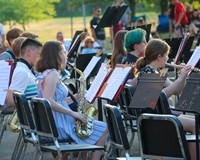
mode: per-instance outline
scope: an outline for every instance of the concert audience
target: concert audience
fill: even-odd
[[[93,10],[93,17],[91,21],[90,22],[90,27],[92,35],[92,37],[93,37],[95,41],[97,41],[99,45],[103,48],[105,48],[106,38],[105,33],[105,29],[103,28],[95,29],[94,26],[98,26],[97,25],[99,22],[100,21],[101,9],[100,7],[95,7]]]
[[[140,28],[137,28],[133,30],[127,32],[124,39],[124,46],[126,50],[127,54],[127,56],[121,60],[123,64],[128,63],[135,63],[139,57],[144,56],[144,50],[147,43],[146,40],[146,31]]]
[[[28,38],[22,42],[21,47],[21,52],[19,61],[18,61],[11,80],[11,84],[10,84],[6,99],[8,103],[10,106],[15,107],[12,94],[14,91],[18,91],[25,94],[28,100],[29,100],[33,97],[37,96],[37,86],[35,80],[35,75],[33,66],[35,66],[37,58],[38,58],[42,45],[39,41],[32,39]]]
[[[111,58],[111,67],[114,68],[114,67],[117,63],[121,63],[122,59],[126,57],[126,52],[124,48],[124,39],[125,35],[127,32],[127,30],[119,30],[121,31],[117,32],[116,36],[115,34],[114,47],[113,52]]]
[[[169,45],[165,42],[159,39],[153,39],[148,42],[148,43],[145,50],[145,57],[142,57],[136,61],[136,68],[137,82],[140,81],[140,77],[141,77],[143,73],[159,73],[159,69],[163,68],[168,60],[168,56],[170,49]],[[179,78],[173,82],[172,82],[167,78],[165,85],[165,87],[162,91],[165,93],[168,98],[173,95],[180,95],[185,85],[188,74],[191,70],[191,66],[185,66],[181,69]],[[182,115],[182,114],[178,116],[178,117],[182,123],[185,131],[195,134],[195,120],[192,116]],[[189,143],[190,154],[192,159],[193,160],[195,160],[195,144]],[[146,109],[142,112],[149,112],[154,113],[153,109],[148,108],[146,111]],[[132,81],[134,83],[136,79]]]
[[[196,35],[199,33],[200,33],[200,12],[196,9],[195,9],[192,14],[192,16],[190,20],[189,21],[189,30],[191,34]]]
[[[66,51],[68,51],[70,47],[71,43],[67,41],[64,40],[64,37],[62,32],[60,31],[61,32],[57,32],[56,36],[56,40],[62,43],[63,44],[64,44]]]
[[[23,32],[22,30],[17,28],[12,28],[14,29],[10,29],[6,34],[6,40],[8,41],[9,47],[9,48],[0,55],[0,60],[15,60],[16,58],[16,57],[12,50],[11,49],[12,42],[15,41],[13,40],[20,36],[20,34],[24,33]]]
[[[44,44],[42,50],[38,60],[36,64],[36,70],[42,74],[37,78],[39,86],[38,96],[45,98],[50,102],[54,117],[56,125],[58,130],[59,138],[60,139],[72,138],[76,143],[80,144],[84,143],[89,144],[95,144],[103,146],[105,142],[107,132],[106,127],[106,123],[94,120],[93,130],[94,129],[92,134],[86,139],[82,139],[78,137],[74,129],[76,121],[74,120],[76,119],[85,123],[86,123],[86,117],[78,112],[75,112],[70,109],[66,99],[67,99],[68,91],[65,85],[61,82],[60,78],[60,71],[64,69],[66,66],[67,59],[66,52],[63,45],[61,43],[54,41],[49,41]],[[101,153],[100,151],[96,151],[92,153],[91,159],[96,160],[100,159]]]

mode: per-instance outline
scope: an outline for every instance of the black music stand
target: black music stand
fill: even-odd
[[[69,51],[71,47],[75,40],[77,36],[83,32],[84,31],[76,31],[72,39],[69,49]]]
[[[157,102],[159,98],[161,91],[162,90],[166,80],[166,77],[161,78],[159,74],[153,73],[144,73],[139,79],[139,81],[129,106],[130,109],[146,109],[151,112],[155,110],[157,105]]]
[[[125,12],[128,7],[128,5],[125,5],[121,6],[109,6],[106,10],[103,16],[100,20],[96,28],[94,27],[96,29],[108,27],[116,27],[119,21]]]
[[[146,31],[146,41],[148,42],[150,37],[151,29],[152,24],[146,24],[144,25],[143,25],[135,27],[136,26],[130,27],[126,27],[126,30],[130,30],[128,31],[138,28],[140,28]]]

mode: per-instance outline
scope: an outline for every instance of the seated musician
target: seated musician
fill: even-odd
[[[159,73],[159,69],[163,68],[168,60],[168,56],[170,49],[169,45],[165,42],[159,39],[153,39],[148,42],[148,43],[145,50],[145,57],[142,57],[136,61],[136,74],[138,74],[137,80],[136,77],[131,83],[135,85],[140,79],[143,73]],[[165,87],[162,91],[165,93],[168,98],[173,95],[179,95],[182,91],[185,85],[188,74],[191,70],[191,66],[185,66],[181,69],[179,78],[173,82],[172,82],[168,79],[166,80]],[[193,117],[190,117],[182,114],[178,116],[178,117],[182,123],[185,131],[190,132],[195,135],[195,121]],[[190,153],[192,160],[196,160],[195,149],[195,144],[189,143],[189,147]],[[144,112],[147,111],[148,113],[148,110],[144,110]]]
[[[84,54],[89,54],[98,52],[98,51],[102,49],[99,47],[95,47],[94,44],[95,42],[93,37],[89,36],[87,36],[83,41],[83,46],[81,50],[81,53]]]
[[[100,146],[104,145],[107,133],[107,128],[106,123],[95,120],[93,126],[93,132],[87,139],[83,139],[78,136],[75,131],[75,127],[76,119],[86,124],[86,116],[77,112],[75,112],[70,109],[66,99],[68,94],[68,91],[65,85],[61,82],[60,78],[60,71],[66,66],[67,60],[66,51],[65,53],[64,47],[61,43],[54,41],[49,41],[44,44],[40,56],[36,64],[36,70],[42,74],[38,78],[38,87],[39,91],[38,96],[45,98],[50,102],[54,117],[57,128],[58,129],[59,139],[63,139],[72,138],[76,143],[81,144],[95,144]],[[100,159],[101,155],[101,151],[96,151],[92,153],[91,159],[96,160]]]

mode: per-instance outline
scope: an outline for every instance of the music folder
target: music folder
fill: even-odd
[[[138,83],[138,84],[131,100],[129,107],[130,108],[138,109],[150,107],[151,108],[155,108],[160,95],[161,91],[162,90],[166,80],[166,77],[160,77],[160,74],[152,73],[145,73],[139,78]]]
[[[144,24],[146,25],[135,26],[137,27],[134,26],[126,27],[126,30],[130,30],[128,31],[138,28],[140,28],[146,31],[146,41],[148,42],[150,38],[151,28],[152,24]]]
[[[128,7],[128,5],[123,5],[121,6],[109,6],[106,10],[103,16],[100,20],[96,27],[94,26],[93,25],[94,29],[96,29],[108,27],[116,27],[119,21],[125,12]]]
[[[9,84],[10,78],[11,64],[12,66],[13,62],[0,61],[0,105],[4,105],[6,97]]]

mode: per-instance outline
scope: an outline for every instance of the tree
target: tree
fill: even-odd
[[[56,13],[54,7],[54,3],[58,3],[60,0],[17,0],[1,0],[0,3],[1,8],[0,13],[0,21],[3,22],[8,22],[10,27],[18,23],[18,24],[22,25],[22,26],[25,31],[25,25],[26,25],[32,21],[36,20],[35,21],[43,19],[52,17],[56,15]]]

